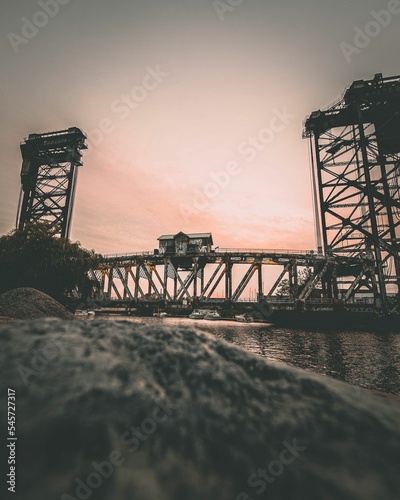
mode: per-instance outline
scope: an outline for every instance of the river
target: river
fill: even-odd
[[[376,333],[353,331],[334,332],[309,331],[276,327],[268,324],[197,320],[174,318],[164,318],[112,317],[112,319],[122,319],[138,323],[175,325],[196,327],[243,348],[272,362],[280,362],[331,377],[355,385],[400,396],[400,333]]]

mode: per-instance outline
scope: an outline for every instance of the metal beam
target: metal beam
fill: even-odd
[[[207,291],[213,282],[215,278],[218,274],[221,268],[224,264],[224,263],[225,262],[221,261],[213,273],[211,277],[204,288],[203,288],[202,292],[200,296],[200,300],[202,300],[204,297]]]
[[[235,291],[232,296],[232,301],[234,302],[238,300],[246,287],[250,280],[254,274],[258,267],[258,264],[254,262],[250,267],[243,278]]]
[[[269,292],[267,296],[268,298],[272,297],[273,293],[275,292],[282,280],[285,275],[289,270],[291,265],[292,264],[288,263],[278,278],[273,285]]]

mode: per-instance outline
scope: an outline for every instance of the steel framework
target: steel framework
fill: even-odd
[[[400,239],[400,188],[399,179],[400,157],[400,77],[384,78],[378,73],[372,81],[355,81],[345,92],[341,98],[327,109],[315,111],[305,122],[304,137],[309,139],[311,150],[318,245],[323,247],[327,255],[354,257],[367,257],[374,260],[374,271],[368,273],[361,279],[355,279],[351,285],[352,293],[372,293],[377,307],[385,313],[398,307],[389,300],[389,295],[400,294],[400,261],[399,257]]]
[[[21,172],[21,193],[17,219],[17,226],[22,230],[27,223],[41,221],[47,222],[56,228],[55,234],[65,238],[69,237],[77,176],[77,167],[82,166],[82,150],[87,148],[85,142],[86,136],[77,128],[68,128],[70,129],[42,134],[31,134],[21,145],[21,151],[23,160]]]
[[[373,301],[355,299],[356,287],[368,278],[374,269],[374,261],[366,257],[360,258],[325,256],[312,251],[256,250],[240,250],[221,249],[204,254],[159,256],[149,252],[124,255],[104,256],[98,268],[90,271],[90,276],[98,289],[93,300],[106,307],[135,307],[147,305],[202,307],[213,307],[239,309],[249,305],[267,316],[273,311],[340,310],[351,312],[378,312]],[[244,294],[254,276],[256,276],[257,291],[251,300],[244,298]],[[274,278],[267,273],[270,266],[275,266]],[[353,279],[346,281],[342,277],[353,275]],[[233,280],[234,269],[236,274]]]

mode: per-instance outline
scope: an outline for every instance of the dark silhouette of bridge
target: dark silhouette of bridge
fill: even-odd
[[[280,314],[316,312],[336,315],[389,316],[397,313],[399,307],[400,273],[399,247],[400,203],[399,191],[400,145],[400,77],[385,78],[380,73],[371,80],[354,82],[337,101],[326,109],[313,112],[305,121],[303,135],[310,145],[317,247],[314,251],[224,249],[190,243],[190,235],[173,235],[189,243],[183,247],[162,246],[155,251],[103,256],[98,268],[89,272],[95,287],[92,303],[103,307],[132,308],[149,311],[167,309],[182,312],[196,308],[218,308],[228,313],[251,310],[265,318]],[[24,201],[20,225],[30,217],[53,219],[63,228],[68,227],[71,210],[71,197],[60,213],[60,199],[44,194],[35,206],[33,177],[28,191],[23,175]],[[43,154],[37,148],[30,158],[25,149],[23,172],[31,172],[37,158]],[[251,299],[246,298],[246,289],[255,279],[257,283],[256,292]],[[70,174],[64,193],[71,194],[74,180]],[[81,136],[75,144],[75,157],[83,145]],[[48,160],[48,166],[54,167],[59,159]],[[46,203],[51,197],[53,205]],[[49,147],[44,141],[42,148]]]

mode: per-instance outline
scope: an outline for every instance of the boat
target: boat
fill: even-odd
[[[235,320],[238,322],[244,322],[248,323],[253,321],[253,319],[250,315],[246,314],[241,314],[243,315],[235,315]]]
[[[168,313],[164,312],[162,312],[158,311],[158,312],[153,313],[153,317],[163,318],[168,317]]]
[[[205,320],[217,320],[221,319],[221,315],[216,311],[209,311],[204,317]]]
[[[190,314],[189,318],[192,319],[204,319],[204,315],[201,311],[197,310],[195,310]]]
[[[95,311],[91,310],[81,310],[77,309],[74,314],[75,314],[75,316],[81,317],[94,318],[95,316]]]

